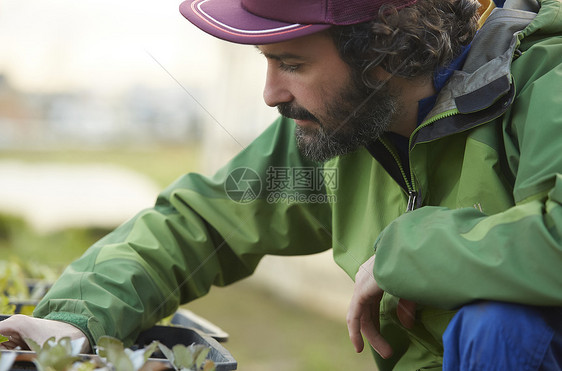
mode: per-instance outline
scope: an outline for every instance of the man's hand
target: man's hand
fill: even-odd
[[[26,338],[30,338],[42,346],[45,341],[54,336],[58,340],[64,337],[68,337],[72,340],[80,338],[86,338],[83,346],[81,352],[86,353],[90,351],[90,345],[87,339],[83,332],[77,328],[67,323],[57,321],[35,318],[23,315],[14,315],[0,322],[0,334],[9,338],[9,341],[0,344],[0,348],[9,349],[13,349],[19,346],[23,349],[29,349],[28,345],[25,341]]]
[[[356,352],[362,352],[364,345],[362,334],[363,334],[376,352],[383,358],[389,358],[392,354],[392,349],[389,343],[384,339],[380,333],[380,325],[379,318],[380,304],[383,295],[383,291],[378,285],[374,278],[373,273],[375,257],[373,254],[359,269],[356,275],[353,295],[351,301],[347,316],[347,323],[350,339],[355,348]],[[415,303],[404,299],[400,299],[397,311],[397,315],[402,324],[408,328],[412,328],[415,320]]]

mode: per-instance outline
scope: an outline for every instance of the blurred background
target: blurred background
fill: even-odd
[[[0,184],[0,270],[37,278],[55,279],[65,265],[79,256],[93,242],[144,208],[152,205],[159,191],[185,172],[195,171],[210,175],[260,133],[276,116],[276,110],[266,106],[261,98],[265,75],[265,61],[253,47],[236,45],[217,40],[198,30],[180,15],[177,0],[94,0],[49,0],[3,0],[0,4]],[[230,334],[226,347],[238,361],[240,370],[370,370],[374,368],[370,354],[355,355],[347,336],[345,314],[352,287],[351,280],[336,266],[329,253],[297,258],[266,257],[253,277],[227,288],[214,288],[208,296],[189,304],[187,308],[208,319]]]

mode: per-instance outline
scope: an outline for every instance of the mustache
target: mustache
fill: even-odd
[[[307,110],[297,105],[289,103],[282,103],[277,106],[278,111],[281,115],[288,118],[299,120],[313,121],[314,122],[319,123],[319,120],[312,114]]]

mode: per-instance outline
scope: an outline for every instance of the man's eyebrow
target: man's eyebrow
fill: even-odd
[[[301,55],[299,55],[287,52],[280,53],[278,54],[274,53],[270,53],[264,52],[256,46],[256,48],[260,54],[264,55],[267,59],[278,60],[276,61],[287,60],[303,60],[306,58]]]

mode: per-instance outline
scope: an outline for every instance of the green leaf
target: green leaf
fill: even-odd
[[[122,371],[135,371],[133,363],[124,351],[125,350],[119,351],[115,349],[110,349],[108,352],[108,356],[107,358],[109,363],[113,365],[115,370]]]
[[[199,368],[203,365],[210,350],[210,348],[204,346],[200,346],[202,347],[198,350],[198,354],[196,356],[195,364],[197,368]]]
[[[174,365],[178,368],[186,368],[191,369],[194,365],[194,360],[193,351],[187,347],[180,344],[176,344],[172,349],[174,356],[174,361],[175,359]]]
[[[98,346],[97,348],[99,356],[106,358],[108,362],[112,364],[115,370],[122,371],[135,371],[133,363],[129,357],[126,353],[123,343],[118,339],[108,336],[103,336],[98,339]]]
[[[19,314],[23,314],[25,315],[32,316],[33,312],[35,309],[35,305],[22,305],[19,311]]]
[[[162,352],[166,358],[170,363],[176,370],[179,370],[177,366],[176,368],[175,361],[174,352],[165,345],[161,343],[158,343],[158,347]]]
[[[168,360],[177,371],[186,371],[199,370],[203,367],[212,367],[207,365],[206,358],[210,350],[210,348],[201,344],[192,343],[188,348],[184,345],[180,344],[175,345],[171,350],[162,344],[159,344],[160,349]],[[208,368],[212,371],[214,367],[213,363],[213,368]]]
[[[59,345],[64,349],[67,354],[72,354],[72,348],[71,341],[69,337],[63,337],[58,341],[58,345]]]
[[[70,339],[67,337],[63,338],[58,342],[56,342],[54,336],[45,342],[41,348],[37,349],[38,345],[37,343],[30,339],[25,340],[36,353],[36,357],[33,361],[38,370],[46,370],[63,371],[70,367],[75,362],[80,358],[72,355],[71,352]]]
[[[206,357],[207,353],[209,352],[209,348],[203,345],[194,343],[189,346],[189,348],[192,353],[194,361],[193,361],[195,368],[199,368],[197,367],[203,362]],[[202,361],[201,359],[201,355],[203,354]]]
[[[7,337],[3,335],[0,334],[0,343],[2,343],[8,341],[9,341],[9,337]]]
[[[41,350],[41,346],[33,340],[30,338],[26,338],[24,339],[32,351],[38,354]]]
[[[77,366],[72,369],[74,371],[92,371],[96,369],[98,367],[97,366],[94,362],[88,361],[90,362],[81,362],[76,365]]]
[[[176,313],[174,313],[169,316],[162,319],[157,322],[156,325],[165,326],[173,326],[172,320],[175,314]]]
[[[99,357],[107,358],[108,350],[122,351],[124,350],[124,346],[122,342],[115,338],[108,336],[103,336],[98,339],[97,349]]]
[[[41,350],[47,350],[57,345],[56,339],[54,336],[47,339],[42,346]]]
[[[10,304],[10,301],[8,297],[4,296],[0,296],[0,313],[2,314],[9,315],[14,314],[16,306],[12,304]]]
[[[10,261],[0,260],[0,292],[4,293],[8,297],[22,299],[27,299],[28,295],[28,289],[25,280],[25,276],[22,269],[18,263]],[[3,311],[8,308],[2,308],[2,313],[7,314],[11,314],[13,313]]]
[[[144,358],[144,362],[145,364],[150,357],[156,350],[159,344],[159,342],[157,341],[153,341],[153,342],[144,348],[144,355],[143,353]]]
[[[103,336],[98,339],[98,344],[97,348],[99,356],[107,359],[108,362],[112,364],[115,369],[119,371],[135,371],[141,368],[156,349],[158,345],[158,342],[153,342],[145,348],[134,351],[124,347],[123,343],[119,340],[115,338],[107,336]]]

